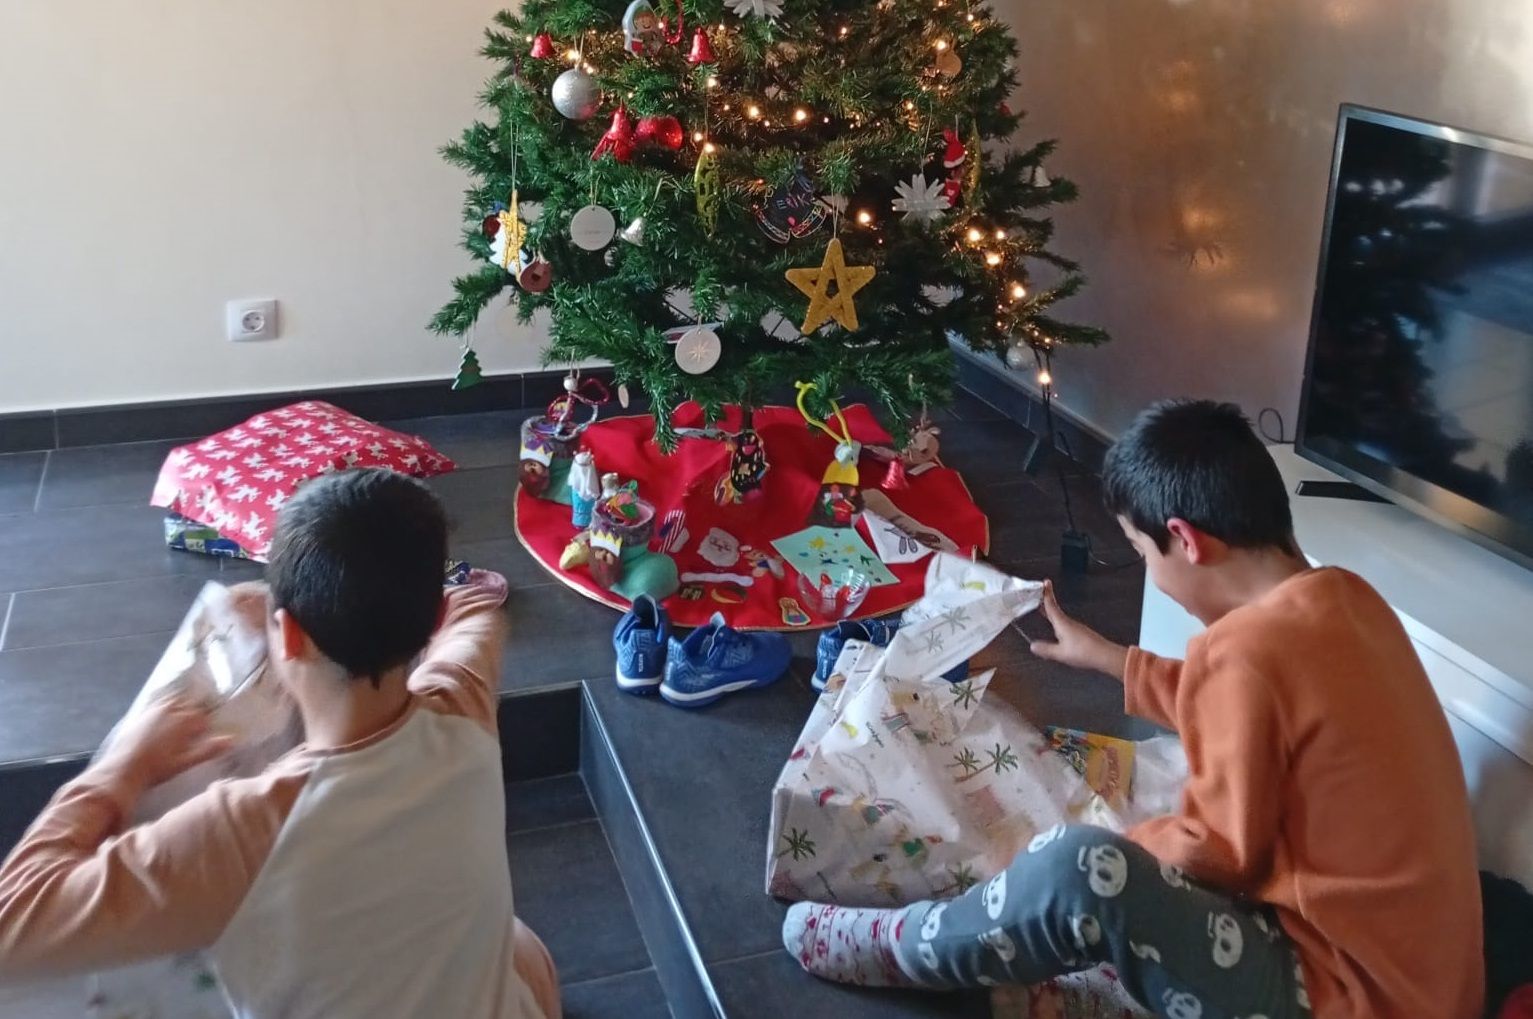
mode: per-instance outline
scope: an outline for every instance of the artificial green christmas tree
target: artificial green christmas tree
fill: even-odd
[[[980,352],[1049,354],[1057,345],[1102,342],[1102,331],[1056,319],[1050,308],[1085,282],[1075,263],[1051,251],[1050,205],[1075,199],[1075,186],[1043,169],[1054,142],[1007,147],[1021,117],[1008,109],[1018,45],[986,6],[961,0],[674,0],[653,9],[649,0],[527,0],[518,11],[498,14],[483,53],[502,66],[481,95],[492,121],[473,124],[443,154],[474,177],[465,201],[465,246],[485,265],[453,282],[456,295],[432,320],[436,332],[460,336],[507,289],[524,320],[545,307],[553,312],[547,363],[607,359],[619,380],[650,395],[662,444],[675,442],[669,415],[682,400],[696,399],[713,417],[726,405],[757,406],[802,380],[815,384],[810,407],[823,417],[832,398],[854,388],[872,394],[895,428],[920,406],[946,399],[955,373],[947,338],[955,334]]]

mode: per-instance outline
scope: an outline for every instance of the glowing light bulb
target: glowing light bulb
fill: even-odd
[[[935,42],[935,47],[938,52],[943,52],[948,48],[948,44],[946,40],[940,39]]]
[[[770,127],[772,122],[768,119],[762,121],[764,127]]]
[[[710,154],[714,153],[716,149],[715,145],[710,141],[703,144],[703,151]]]
[[[983,239],[983,234],[977,227],[970,227],[967,233],[967,240],[971,243],[977,243]]]
[[[525,41],[529,43],[533,41],[534,37],[530,34],[525,36]]]
[[[565,55],[567,60],[573,63],[579,62],[581,54],[576,49],[569,49]]]
[[[1037,379],[1038,383],[1043,386],[1048,386],[1052,384],[1052,378],[1051,373],[1046,369],[1038,371]]]
[[[704,140],[704,136],[702,132],[698,131],[693,133],[692,138],[693,142],[701,142]]]
[[[727,103],[722,106],[723,111],[729,111],[731,107],[730,104]]]
[[[966,22],[973,23],[976,19],[974,14],[971,13],[966,16]]]
[[[831,124],[831,118],[827,116],[823,118],[823,124]]]
[[[1002,262],[1002,257],[999,253],[993,252],[988,252],[985,257],[985,261],[987,265],[993,267],[998,265]]]
[[[904,108],[908,111],[912,111],[915,109],[915,105],[912,100],[907,100],[904,104]]]
[[[587,73],[592,73],[594,69],[593,65],[587,63],[583,65],[583,70]]]
[[[856,218],[858,223],[865,226],[871,223],[873,218],[871,213],[865,209],[858,212]]]
[[[849,33],[849,27],[842,25],[839,30],[839,36],[845,38]]]
[[[794,117],[795,122],[801,123],[807,121],[810,115],[807,110],[800,108],[795,110],[793,117]]]
[[[1014,300],[1022,300],[1026,295],[1026,289],[1022,283],[1013,283],[1011,289],[1011,295]]]
[[[718,79],[714,76],[710,75],[706,81],[706,87],[711,89],[717,87],[718,83]]]
[[[751,119],[758,119],[761,115],[760,109],[757,105],[753,104],[746,108],[747,116]]]
[[[994,236],[997,241],[1004,240],[1006,236],[1004,229],[998,229],[994,232]]]

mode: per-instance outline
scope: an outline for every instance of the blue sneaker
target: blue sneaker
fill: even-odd
[[[666,613],[650,595],[641,595],[633,601],[631,609],[622,617],[614,632],[613,642],[616,653],[616,682],[620,689],[638,694],[651,692],[660,686],[665,669],[670,627]]]
[[[769,685],[785,674],[793,655],[787,638],[775,633],[742,633],[727,626],[721,614],[715,614],[707,625],[694,630],[685,640],[671,639],[664,681],[658,691],[667,702],[680,707],[695,708],[711,704],[727,694],[747,689]]]
[[[812,687],[818,692],[823,692],[834,669],[835,664],[848,640],[862,640],[879,647],[887,647],[901,623],[898,619],[886,620],[845,620],[821,634],[817,644],[815,672],[811,680]],[[941,677],[952,683],[960,682],[968,677],[969,663],[964,661]]]

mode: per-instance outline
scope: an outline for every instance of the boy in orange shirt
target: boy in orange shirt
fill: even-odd
[[[1038,836],[1004,872],[956,899],[882,911],[796,904],[785,921],[784,944],[812,974],[848,982],[942,988],[1034,981],[1110,962],[1134,998],[1167,1019],[1472,1019],[1480,1014],[1483,992],[1481,911],[1473,834],[1463,775],[1444,715],[1401,624],[1387,604],[1360,578],[1336,568],[1311,569],[1296,545],[1286,491],[1275,465],[1236,406],[1172,401],[1147,410],[1110,451],[1104,470],[1104,497],[1159,588],[1207,625],[1180,663],[1116,645],[1064,614],[1049,590],[1043,603],[1056,639],[1032,644],[1038,656],[1110,674],[1124,682],[1127,711],[1179,731],[1191,770],[1178,813],[1146,821],[1123,837],[1089,826],[1062,827]]]

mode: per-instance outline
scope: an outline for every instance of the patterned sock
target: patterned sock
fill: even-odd
[[[899,961],[896,945],[907,910],[855,908],[813,903],[798,903],[790,908],[784,921],[783,936],[785,947],[809,973],[826,980],[866,986],[891,987],[916,987],[921,985]]]

